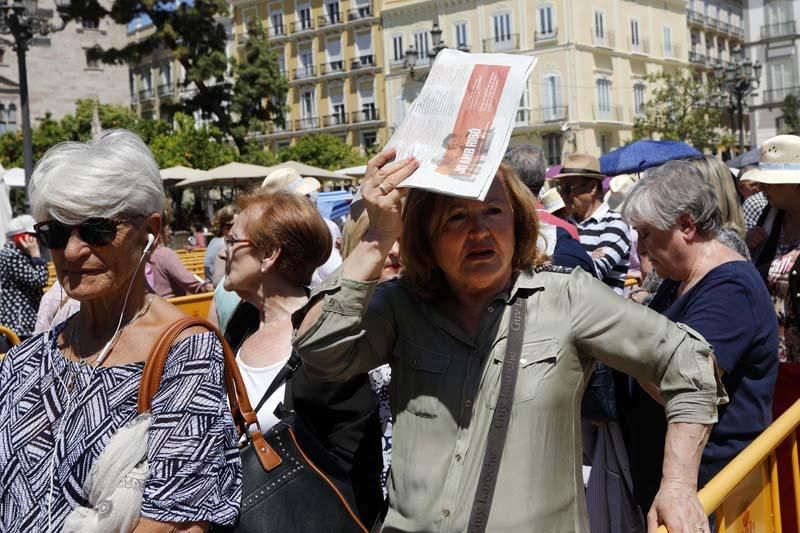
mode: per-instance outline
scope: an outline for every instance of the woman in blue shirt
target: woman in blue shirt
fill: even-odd
[[[685,162],[673,161],[650,171],[631,191],[624,207],[624,216],[639,233],[639,251],[649,256],[654,268],[665,280],[649,306],[674,321],[682,323],[697,331],[712,344],[723,381],[731,402],[719,408],[719,421],[714,427],[703,453],[698,482],[702,487],[771,423],[771,407],[778,363],[778,330],[770,296],[755,267],[737,252],[720,243],[717,237],[722,224],[719,206],[714,191],[695,168]],[[660,483],[666,421],[654,387],[633,382],[630,391],[630,404],[626,406],[626,439],[628,443],[636,498],[643,508],[648,508]]]

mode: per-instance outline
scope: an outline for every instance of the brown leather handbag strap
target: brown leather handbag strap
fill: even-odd
[[[146,361],[140,385],[137,407],[139,414],[151,410],[152,400],[159,388],[167,356],[177,337],[184,331],[193,327],[201,327],[214,333],[222,344],[224,360],[224,378],[230,407],[234,422],[240,435],[247,434],[249,426],[258,425],[257,416],[250,403],[247,392],[231,348],[217,329],[205,320],[193,317],[187,317],[174,322],[163,332]],[[281,464],[280,456],[268,445],[259,431],[250,435],[262,465],[267,470],[271,470]]]

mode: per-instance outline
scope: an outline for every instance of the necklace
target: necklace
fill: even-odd
[[[78,358],[78,362],[82,365],[87,366],[92,364],[101,351],[95,351],[85,356],[81,355],[82,351],[80,347],[80,341],[78,329],[78,318],[76,317],[73,327],[70,333],[70,344],[72,347],[74,355]],[[121,335],[122,331],[127,327],[143,316],[148,310],[154,298],[153,294],[146,295],[146,302],[134,316],[123,326],[118,330],[109,342],[112,347],[117,341]]]

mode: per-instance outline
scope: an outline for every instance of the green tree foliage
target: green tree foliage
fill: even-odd
[[[633,139],[654,138],[665,140],[677,140],[686,142],[701,150],[716,142],[721,124],[721,111],[717,108],[709,105],[710,96],[717,92],[715,85],[697,80],[686,74],[661,74],[648,76],[647,81],[654,87],[650,98],[645,105],[645,116],[635,119]]]
[[[175,117],[176,126],[174,131],[160,134],[153,138],[149,144],[160,167],[165,168],[179,165],[201,169],[209,169],[238,159],[235,147],[225,143],[223,134],[220,130],[212,126],[205,125],[198,127],[192,117],[177,113]]]
[[[259,24],[248,26],[248,38],[239,62],[229,62],[225,53],[227,42],[226,30],[220,19],[228,16],[230,8],[228,0],[195,0],[191,4],[184,2],[177,6],[172,1],[144,0],[114,0],[109,9],[96,0],[72,0],[66,17],[97,20],[107,17],[117,24],[127,25],[143,16],[149,18],[153,25],[153,31],[135,42],[131,42],[120,48],[96,49],[93,53],[103,62],[137,64],[150,54],[163,49],[170,50],[186,72],[183,86],[196,88],[193,95],[169,105],[168,111],[192,115],[198,110],[205,119],[212,119],[217,127],[234,141],[240,153],[244,154],[248,147],[247,134],[263,129],[264,122],[273,121],[283,125],[283,107],[289,83],[279,73],[276,59]]]
[[[795,95],[790,93],[784,99],[781,108],[784,125],[783,130],[786,133],[800,134],[800,101]]]
[[[330,135],[323,134],[321,135],[311,135],[302,137],[293,145],[282,150],[279,155],[281,161],[287,161],[292,160],[302,162],[314,166],[330,170],[335,170],[346,167],[364,164],[367,158],[337,137]]]

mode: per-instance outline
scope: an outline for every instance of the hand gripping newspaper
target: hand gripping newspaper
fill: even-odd
[[[386,145],[397,149],[397,160],[414,155],[421,165],[401,186],[419,188],[448,195],[483,200],[491,185],[509,142],[519,102],[528,79],[537,61],[536,57],[523,55],[467,53],[445,48],[437,57],[421,91],[409,110],[407,117]]]

